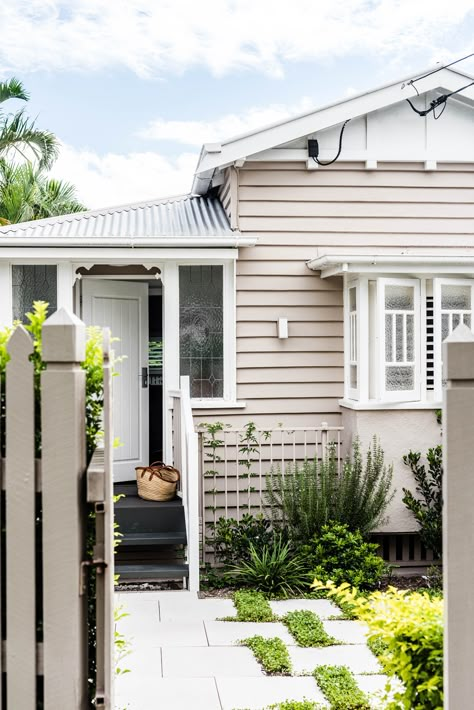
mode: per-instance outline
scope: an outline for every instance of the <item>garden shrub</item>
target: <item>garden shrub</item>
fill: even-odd
[[[279,637],[271,638],[264,638],[258,635],[253,637],[242,640],[241,644],[249,647],[253,652],[256,658],[261,664],[265,671],[270,674],[290,675],[292,668],[289,653],[283,641]]]
[[[387,564],[375,553],[379,545],[365,541],[359,531],[351,532],[346,524],[331,523],[322,527],[321,534],[313,538],[310,544],[302,547],[302,554],[307,555],[307,562],[312,571],[312,577],[324,581],[331,580],[337,584],[345,582],[361,589],[374,588],[387,570]]]
[[[391,587],[385,592],[374,592],[366,598],[357,595],[357,591],[344,584],[338,587],[332,583],[323,585],[315,581],[315,586],[328,589],[329,595],[351,604],[355,610],[358,618],[365,622],[369,629],[369,642],[378,642],[381,653],[379,658],[386,673],[392,677],[397,677],[403,684],[403,688],[397,688],[386,710],[443,710],[443,600],[422,592],[410,593],[406,590],[398,590]]]
[[[383,522],[386,509],[393,497],[392,485],[393,467],[384,465],[384,453],[374,436],[372,445],[367,451],[364,463],[359,440],[354,441],[351,454],[346,458],[339,473],[335,446],[328,446],[328,453],[320,462],[316,459],[288,466],[285,472],[273,471],[266,479],[265,501],[270,508],[274,527],[287,530],[291,540],[306,541],[321,531],[322,527],[330,521],[346,524],[351,531],[360,530],[365,536]]]
[[[237,611],[237,615],[234,621],[263,622],[269,622],[274,620],[274,614],[267,600],[262,593],[255,591],[250,591],[242,590],[234,593],[233,600]]]
[[[265,547],[272,544],[274,535],[270,527],[270,521],[265,519],[263,515],[253,516],[247,513],[238,521],[232,518],[226,519],[222,517],[218,519],[213,529],[213,534],[205,541],[213,547],[217,561],[223,564],[225,568],[250,559],[250,544],[259,552]]]
[[[403,502],[412,513],[420,526],[420,538],[425,547],[432,550],[437,558],[442,558],[442,510],[443,506],[442,491],[443,468],[442,445],[429,449],[426,455],[427,469],[422,462],[420,465],[421,453],[411,451],[403,457],[403,461],[411,470],[416,482],[417,497],[408,489],[403,488]]]
[[[299,646],[306,647],[313,647],[335,645],[339,643],[336,639],[330,636],[325,630],[322,622],[318,615],[311,611],[307,610],[289,611],[282,619],[283,622],[287,627]]]
[[[331,666],[327,665],[317,667],[313,674],[321,690],[331,705],[331,710],[370,710],[368,699],[358,686],[353,674],[346,666]]]
[[[281,536],[276,536],[271,545],[264,545],[259,551],[250,542],[250,559],[239,562],[229,568],[224,575],[229,582],[243,586],[247,586],[270,595],[286,597],[308,586],[309,582],[306,565],[302,558],[293,552],[289,542],[284,542]]]

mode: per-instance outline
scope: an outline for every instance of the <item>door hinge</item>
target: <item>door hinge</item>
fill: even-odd
[[[100,558],[89,560],[81,561],[80,575],[80,596],[86,595],[87,589],[87,585],[88,571],[91,569],[95,569],[98,574],[102,574],[107,567],[108,566],[104,559]]]

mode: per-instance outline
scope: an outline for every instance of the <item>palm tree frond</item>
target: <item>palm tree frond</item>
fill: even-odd
[[[59,149],[58,139],[51,132],[35,128],[34,122],[26,116],[22,110],[10,117],[5,117],[0,123],[0,155],[11,149],[15,149],[25,157],[25,150],[30,148],[33,152],[38,161],[40,168],[49,168],[57,157]]]
[[[0,82],[0,103],[4,102],[11,99],[18,99],[26,101],[30,100],[29,99],[29,94],[25,90],[22,83],[16,78],[12,78],[9,80],[4,82]]]

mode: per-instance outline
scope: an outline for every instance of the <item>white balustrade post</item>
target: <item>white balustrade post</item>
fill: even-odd
[[[41,377],[42,387],[41,417],[42,421],[43,549],[44,640],[44,710],[60,707],[81,710],[88,708],[86,662],[87,652],[85,595],[80,596],[81,563],[85,558],[85,373],[80,364],[85,359],[85,326],[75,315],[64,309],[58,309],[43,325],[43,357],[48,366]]]
[[[462,324],[447,338],[443,345],[444,374],[447,384],[444,394],[443,419],[443,461],[444,465],[443,488],[444,505],[443,514],[443,551],[445,618],[444,659],[445,709],[452,710],[471,707],[474,694],[474,674],[472,670],[472,660],[474,656],[474,600],[470,591],[474,585],[474,568],[470,561],[474,544],[474,483],[471,447],[474,440],[474,336],[468,327]]]

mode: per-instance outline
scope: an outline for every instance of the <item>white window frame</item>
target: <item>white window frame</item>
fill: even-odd
[[[164,266],[162,277],[163,285],[164,309],[164,365],[167,369],[166,378],[166,385],[167,389],[179,388],[180,365],[179,336],[179,267],[184,266],[204,266],[215,265],[223,267],[223,334],[224,382],[222,398],[191,398],[192,409],[245,408],[245,402],[238,402],[236,398],[237,391],[236,378],[236,264],[235,259],[221,260],[181,260]]]
[[[346,280],[344,286],[344,394],[345,398],[357,401],[364,401],[368,399],[369,357],[368,353],[369,335],[367,324],[367,317],[363,315],[368,313],[368,280],[365,276],[357,279]],[[353,287],[356,291],[356,322],[357,326],[355,343],[351,343],[350,300],[350,291]],[[357,365],[357,388],[351,387],[350,369],[351,365]],[[355,349],[357,356],[355,360],[351,360],[351,350]]]
[[[388,402],[404,402],[419,401],[421,397],[421,339],[420,335],[421,305],[421,280],[417,278],[410,279],[400,278],[377,278],[377,336],[378,341],[377,360],[379,365],[378,382],[378,399]],[[386,389],[386,369],[387,365],[385,351],[385,291],[387,286],[408,286],[414,289],[414,307],[413,311],[414,321],[413,329],[414,333],[414,359],[412,364],[414,375],[414,388],[410,390],[404,390],[394,391]],[[397,366],[404,366],[405,362],[396,362]]]
[[[446,285],[461,286],[469,286],[471,290],[471,329],[474,333],[474,279],[438,278],[433,278],[433,288],[434,328],[434,361],[435,387],[434,389],[436,400],[441,401],[443,388],[442,379],[443,364],[442,363],[442,310],[441,306],[442,302],[442,287]]]

